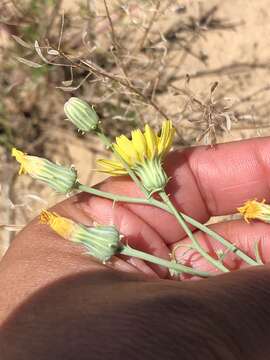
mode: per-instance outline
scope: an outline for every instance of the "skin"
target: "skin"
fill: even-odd
[[[195,278],[185,277],[186,281],[171,281],[167,271],[157,266],[153,266],[134,259],[115,258],[105,266],[83,254],[84,249],[59,237],[48,227],[33,220],[15,239],[0,265],[0,360],[35,359],[167,359],[257,359],[270,359],[270,272],[268,263],[270,259],[270,226],[260,222],[246,223],[240,219],[211,225],[214,229],[250,255],[254,257],[254,243],[259,240],[260,253],[266,265],[249,268],[232,254],[225,256],[225,264],[233,271],[228,274],[221,274],[202,281],[187,281]],[[261,138],[220,145],[214,148],[199,147],[180,152],[172,152],[166,159],[165,167],[172,179],[167,188],[172,200],[178,209],[204,223],[212,216],[231,214],[247,200],[253,198],[270,200],[270,138]],[[111,201],[83,194],[79,194],[55,206],[54,211],[86,225],[91,225],[93,220],[105,224],[115,224],[130,245],[166,259],[170,251],[179,243],[188,245],[189,241],[173,217],[158,209],[136,204],[118,204],[112,205]],[[129,179],[123,177],[108,180],[97,186],[103,190],[137,197],[142,195]],[[202,258],[183,247],[179,247],[175,254],[182,262],[204,270],[214,270]],[[222,248],[219,244],[194,230],[204,247],[212,254]]]

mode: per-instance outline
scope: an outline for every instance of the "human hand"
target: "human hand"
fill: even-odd
[[[91,359],[114,359],[120,351],[131,358],[166,359],[182,358],[187,359],[205,358],[234,359],[268,359],[270,351],[267,341],[269,334],[268,288],[270,279],[267,267],[232,273],[198,282],[176,282],[158,279],[168,277],[167,271],[134,259],[114,259],[111,265],[112,271],[83,254],[82,248],[57,237],[50,229],[34,221],[17,236],[0,266],[0,322],[2,326],[3,359],[58,358],[72,358],[82,345],[91,351]],[[218,146],[214,148],[200,147],[168,155],[166,166],[169,175],[173,177],[167,190],[178,209],[204,223],[210,216],[230,214],[247,199],[256,197],[270,200],[269,187],[269,139],[255,139]],[[114,223],[130,245],[163,258],[168,258],[170,250],[181,240],[181,244],[189,243],[175,219],[161,210],[147,206],[131,204],[116,204],[115,206],[108,200],[80,194],[56,206],[55,210],[62,215],[88,225],[94,220],[100,223]],[[250,255],[254,256],[254,242],[260,240],[261,255],[266,263],[269,259],[269,225],[261,223],[245,224],[241,219],[213,225],[214,229]],[[110,179],[99,186],[104,190],[131,196],[141,196],[134,184],[125,178]],[[198,269],[211,270],[205,260],[181,247],[177,250],[181,261],[188,262]],[[221,246],[198,232],[197,237],[212,254]],[[233,255],[228,254],[225,258],[225,264],[235,271],[245,265]],[[128,355],[134,346],[141,347],[140,352]],[[63,340],[67,334],[72,334],[73,342]],[[101,347],[102,340],[108,345]],[[16,336],[16,347],[12,342]],[[17,333],[21,334],[18,343]],[[144,334],[151,334],[151,339]],[[147,352],[151,347],[151,355]]]

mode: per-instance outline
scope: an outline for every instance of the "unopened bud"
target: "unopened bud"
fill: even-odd
[[[83,132],[89,132],[94,131],[98,129],[99,120],[98,116],[93,108],[89,106],[87,102],[76,97],[72,97],[64,104],[64,111],[69,120],[80,130]]]
[[[114,226],[105,226],[87,227],[81,224],[76,223],[70,219],[60,216],[56,213],[43,210],[40,216],[40,222],[44,224],[48,224],[57,234],[68,240],[84,245],[88,249],[87,254],[91,255],[100,260],[104,263],[110,259],[113,255],[119,254],[122,248],[121,239],[121,235]]]
[[[68,193],[74,188],[77,181],[77,173],[75,169],[71,167],[66,167],[53,163],[46,159],[40,157],[27,155],[27,154],[15,148],[12,149],[12,154],[20,164],[19,175],[24,174],[29,174],[33,178],[42,181],[48,185],[57,192],[62,193]]]

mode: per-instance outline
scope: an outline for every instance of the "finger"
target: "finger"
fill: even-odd
[[[240,220],[234,220],[232,221],[217,223],[209,226],[209,227],[220,234],[234,244],[252,258],[256,261],[255,250],[255,246],[258,245],[258,252],[261,259],[264,264],[270,262],[270,229],[269,225],[261,222],[255,222],[248,224]],[[209,237],[203,233],[198,231],[193,233],[201,245],[213,258],[218,259],[217,253],[218,255],[224,254],[222,263],[231,271],[236,270],[250,266],[235,253],[226,251],[228,250],[219,242]],[[211,265],[195,250],[190,248],[191,243],[190,239],[185,238],[185,239],[177,243],[172,246],[173,252],[175,254],[177,261],[204,271],[210,271],[217,274],[221,272]]]
[[[201,222],[206,222],[211,216],[234,213],[237,207],[250,198],[265,198],[270,200],[269,184],[270,180],[270,138],[260,138],[218,145],[212,148],[208,146],[195,147],[184,151],[173,152],[168,155],[165,166],[171,179],[167,187],[167,191],[177,208]],[[134,204],[125,204],[125,206],[155,229],[167,243],[173,243],[185,235],[183,231],[173,217],[158,209],[149,209],[149,206]],[[102,190],[129,196],[144,196],[130,180],[122,178],[112,178],[99,186]],[[90,198],[89,207],[92,200]]]
[[[184,206],[190,213],[197,203],[201,207],[201,211],[197,210],[197,216],[205,216],[205,207],[210,216],[215,216],[234,213],[236,208],[246,200],[254,197],[270,199],[269,185],[270,181],[270,157],[269,153],[270,147],[270,138],[258,138],[218,145],[212,148],[205,146],[195,148],[191,148],[181,153],[171,153],[168,158],[168,174],[174,178],[169,187],[169,191],[174,194],[176,201]],[[194,190],[196,187],[201,197],[201,202],[198,196]],[[188,193],[185,197],[183,193]],[[200,205],[202,201],[204,207]],[[186,160],[184,163],[183,156]],[[187,205],[190,200],[191,204]],[[192,175],[194,179],[192,183]]]

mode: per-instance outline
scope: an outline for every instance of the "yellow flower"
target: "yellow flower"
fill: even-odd
[[[261,220],[265,222],[270,222],[270,205],[266,204],[265,205],[265,200],[260,201],[259,203],[256,199],[254,200],[250,200],[246,201],[242,207],[237,208],[237,209],[243,217],[244,217],[245,221],[249,223],[249,219],[257,219]]]
[[[20,164],[19,175],[24,174],[28,174],[35,179],[45,182],[57,192],[66,193],[70,192],[74,187],[76,183],[77,177],[77,171],[73,168],[68,168],[51,162],[46,159],[35,156],[30,156],[15,148],[12,149],[12,154]]]
[[[120,242],[121,236],[114,226],[107,226],[87,227],[81,224],[76,223],[70,219],[60,216],[56,213],[43,210],[40,215],[40,223],[49,225],[57,234],[66,239],[84,245],[88,250],[87,254],[94,256],[104,263],[114,255],[120,252],[122,246]]]
[[[131,140],[123,135],[116,138],[116,143],[113,144],[113,148],[118,155],[141,179],[146,189],[152,192],[158,191],[164,189],[168,179],[162,168],[162,161],[169,151],[172,145],[175,130],[173,127],[172,122],[168,120],[163,122],[160,136],[157,135],[148,124],[145,126],[145,130],[143,133],[139,128],[131,132]],[[104,159],[98,160],[98,164],[104,167],[102,171],[114,176],[123,175],[128,173],[124,165],[121,161],[113,160],[107,160]]]

